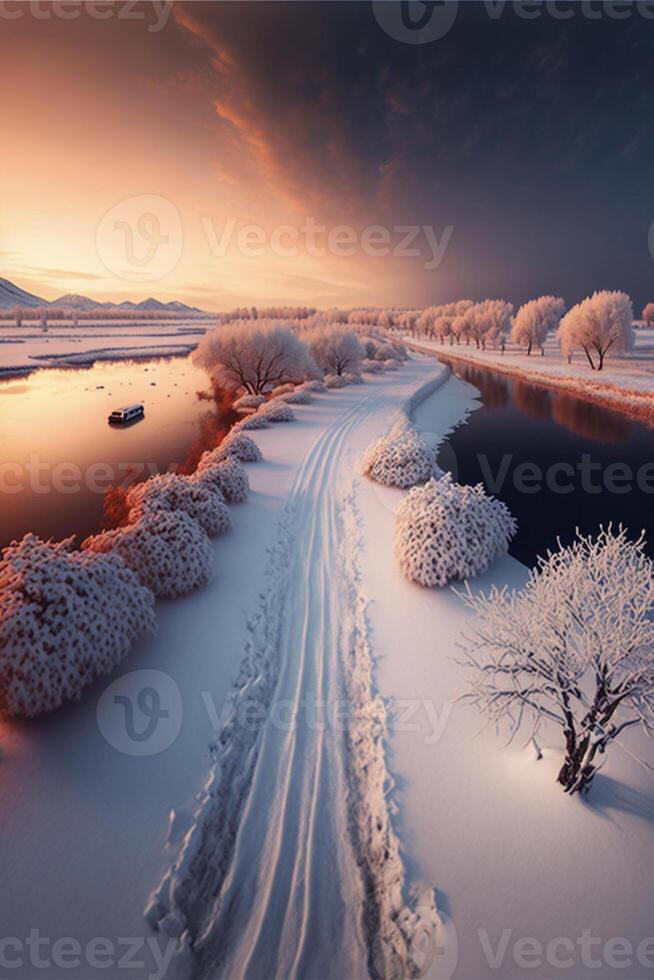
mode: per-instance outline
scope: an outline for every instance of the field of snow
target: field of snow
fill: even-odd
[[[403,492],[373,484],[357,475],[360,455],[418,390],[445,373],[431,358],[416,357],[398,370],[293,407],[298,421],[252,434],[265,460],[247,467],[253,491],[247,503],[233,507],[234,531],[215,545],[216,577],[204,591],[158,606],[159,636],[142,643],[122,666],[119,692],[135,706],[145,685],[173,695],[167,725],[173,737],[156,755],[127,754],[124,734],[106,727],[107,681],[89,689],[84,700],[36,723],[0,726],[0,858],[10,885],[0,896],[2,932],[23,944],[34,928],[51,941],[40,952],[51,959],[45,974],[24,959],[12,976],[325,977],[405,976],[458,977],[646,976],[654,961],[651,916],[654,887],[649,869],[654,835],[654,799],[650,773],[634,757],[653,765],[654,752],[632,733],[596,780],[589,803],[566,797],[553,782],[560,750],[546,746],[543,761],[517,745],[506,751],[493,731],[475,738],[481,719],[453,701],[462,686],[455,641],[470,616],[452,590],[429,591],[407,584],[397,571],[392,554],[393,512]],[[408,403],[420,432],[436,443],[476,406],[476,390],[451,377],[426,397]],[[506,557],[475,584],[522,583],[527,570]],[[53,942],[72,936],[85,950],[75,968],[54,954]],[[87,950],[105,939],[104,972]],[[130,943],[140,945],[130,964],[117,968]],[[632,969],[624,970],[627,941],[632,944]],[[195,938],[192,955],[183,934]]]
[[[0,323],[0,377],[23,374],[45,367],[89,364],[96,360],[112,360],[126,357],[137,358],[187,354],[195,348],[205,331],[215,325],[214,321],[191,319],[185,321],[126,321],[82,322],[76,326],[56,321],[50,324],[47,332],[43,332],[38,325],[30,323],[18,329],[14,323]]]
[[[602,372],[592,371],[582,350],[575,351],[571,365],[562,355],[556,337],[551,333],[544,347],[544,357],[537,350],[527,357],[526,353],[509,344],[504,354],[498,349],[477,350],[474,344],[443,344],[425,339],[404,338],[413,349],[482,364],[504,373],[549,386],[569,390],[582,397],[605,404],[647,423],[654,423],[654,330],[641,328],[636,331],[636,343],[632,353],[621,356],[608,356]]]

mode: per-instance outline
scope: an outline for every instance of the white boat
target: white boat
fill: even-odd
[[[109,424],[124,424],[135,420],[144,416],[144,408],[143,404],[137,404],[129,406],[113,411],[108,418]]]

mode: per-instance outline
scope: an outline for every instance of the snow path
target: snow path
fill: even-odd
[[[389,780],[384,757],[385,707],[373,694],[370,640],[357,564],[358,536],[355,498],[350,490],[356,465],[351,436],[370,416],[398,405],[400,387],[407,391],[402,371],[396,382],[366,392],[319,437],[304,459],[280,524],[277,541],[270,553],[267,580],[257,615],[250,621],[246,655],[218,741],[215,763],[176,860],[152,898],[145,915],[164,933],[182,937],[177,967],[201,977],[358,977],[388,975],[391,963],[410,975],[411,937],[435,911],[429,892],[421,898],[418,913],[405,906],[404,870],[389,815],[387,792]]]

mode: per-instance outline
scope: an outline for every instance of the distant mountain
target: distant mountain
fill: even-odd
[[[24,308],[32,308],[50,305],[47,301],[16,286],[16,285],[5,279],[0,278],[0,308],[4,309],[18,306]]]
[[[164,303],[152,297],[137,303],[129,301],[124,301],[118,304],[110,302],[100,302],[79,294],[66,294],[51,302],[45,300],[18,287],[6,279],[0,278],[0,309],[12,308],[18,306],[23,308],[48,307],[82,311],[123,309],[133,311],[160,312],[171,312],[175,313],[209,315],[198,307],[192,307],[178,301]]]
[[[75,294],[66,294],[51,302],[50,306],[61,308],[85,311],[101,308],[112,304],[103,304],[83,295]]]

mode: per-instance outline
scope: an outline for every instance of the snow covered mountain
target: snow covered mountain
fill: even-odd
[[[88,297],[78,294],[66,294],[53,301],[49,304],[54,307],[86,311],[114,304],[102,304]]]
[[[151,297],[138,303],[124,301],[118,304],[110,302],[100,302],[86,296],[78,294],[66,294],[52,301],[48,301],[22,289],[8,280],[0,278],[0,309],[6,309],[18,306],[23,308],[48,307],[82,311],[120,309],[139,311],[172,312],[186,314],[205,314],[204,310],[176,301],[166,303]]]
[[[0,278],[0,308],[11,308],[18,306],[25,308],[32,308],[50,305],[47,301],[18,287],[6,279]]]

